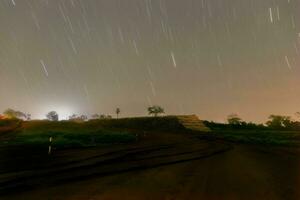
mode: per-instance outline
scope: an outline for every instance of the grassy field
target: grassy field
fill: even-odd
[[[96,146],[102,144],[111,144],[132,142],[136,140],[136,135],[131,133],[133,129],[136,132],[141,132],[145,130],[150,131],[182,132],[191,133],[191,131],[186,130],[178,121],[177,117],[170,116],[166,117],[157,117],[159,118],[149,117],[131,118],[115,119],[93,120],[83,123],[79,123],[68,121],[53,122],[45,121],[33,121],[25,122],[4,120],[0,120],[0,135],[9,132],[10,140],[0,140],[0,145],[42,145],[49,144],[49,137],[53,137],[53,146],[60,147],[83,147]],[[212,130],[212,132],[204,135],[213,138],[218,138],[233,142],[257,144],[282,145],[300,145],[300,131],[291,131],[260,129],[256,130],[226,129],[218,129],[216,130]],[[196,135],[201,133],[195,132]]]
[[[273,130],[225,130],[227,131],[217,130],[219,131],[214,131],[214,135],[225,140],[235,142],[243,143],[258,144],[279,145],[286,145],[291,146],[289,145],[295,146],[300,145],[300,132],[298,131],[287,131],[277,130],[279,131]]]
[[[64,147],[86,147],[95,146],[103,144],[127,143],[130,142],[135,141],[135,135],[132,134],[126,131],[111,130],[95,124],[84,123],[68,122],[69,121],[61,122],[37,121],[31,121],[29,122],[22,122],[22,125],[18,128],[10,133],[10,137],[8,140],[0,141],[0,145],[45,145],[49,144],[49,137],[53,138],[52,146],[60,148]],[[2,127],[14,126],[14,123],[5,123]]]
[[[69,121],[49,122],[51,121],[41,120],[25,121],[23,122],[15,120],[0,120],[0,137],[4,132],[8,133],[5,140],[0,140],[0,145],[45,145],[49,144],[49,137],[53,138],[52,146],[61,148],[70,147],[87,147],[105,144],[128,143],[131,142],[136,141],[136,135],[132,134],[132,130],[139,132],[146,130],[149,131],[170,131],[175,132],[184,130],[184,128],[178,121],[176,117],[170,116],[166,117],[146,117],[130,118],[114,119],[92,120],[80,123]]]

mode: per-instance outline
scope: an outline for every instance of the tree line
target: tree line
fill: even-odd
[[[273,115],[269,115],[268,120],[264,123],[259,124],[251,122],[247,122],[243,120],[236,114],[232,114],[228,115],[227,119],[227,123],[219,123],[211,121],[204,121],[205,124],[209,127],[215,129],[266,129],[287,130],[300,130],[300,118],[300,112],[298,112],[294,115],[299,119],[297,120],[293,120],[291,116],[277,115],[271,114]]]
[[[1,117],[0,118],[9,119],[14,119],[30,121],[31,119],[31,115],[17,110],[12,109],[8,109],[3,112],[3,116]],[[68,120],[71,121],[79,122],[86,121],[89,119],[110,119],[114,118],[110,115],[102,114],[92,114],[90,118],[86,115],[81,115],[73,114],[69,116]],[[164,114],[164,109],[160,106],[155,105],[147,108],[148,114],[156,117],[160,114]],[[55,111],[50,111],[45,116],[47,120],[52,121],[59,121],[59,114]],[[115,110],[116,118],[118,118],[121,113],[121,109],[120,108],[116,108]]]
[[[227,123],[219,123],[212,121],[203,121],[207,126],[213,129],[273,129],[296,130],[300,130],[300,121],[297,120],[293,120],[291,116],[277,115],[272,114],[268,117],[268,121],[264,123],[259,124],[251,122],[247,122],[243,120],[239,115],[235,114],[231,114],[227,116]],[[28,121],[31,120],[31,116],[29,113],[25,113],[17,110],[12,109],[8,109],[3,112],[2,118],[7,119],[15,119],[24,120]],[[95,120],[100,119],[110,119],[114,118],[110,115],[100,114],[94,114],[89,117],[87,115],[83,115],[71,114],[68,119],[70,121],[81,122],[86,121],[90,119]],[[155,117],[159,116],[161,114],[165,113],[164,109],[161,106],[156,105],[150,106],[147,109],[148,114]],[[47,120],[52,121],[59,121],[59,114],[55,111],[50,111],[45,116]],[[119,118],[121,111],[120,107],[115,109],[116,118]],[[300,112],[298,112],[294,115],[300,120]],[[1,120],[1,114],[0,117]]]

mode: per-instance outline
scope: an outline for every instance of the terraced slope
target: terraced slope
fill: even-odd
[[[208,132],[211,130],[195,115],[184,115],[180,116],[177,116],[178,119],[181,124],[187,129],[193,130],[196,131]]]

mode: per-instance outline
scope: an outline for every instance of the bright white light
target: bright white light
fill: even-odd
[[[41,114],[36,117],[39,119],[46,119],[46,115],[51,111],[55,111],[57,112],[59,116],[59,120],[66,120],[70,118],[68,117],[75,113],[76,114],[76,112],[74,112],[74,110],[67,106],[47,106],[49,107],[44,107],[41,112]]]
[[[63,107],[62,108],[56,109],[56,111],[59,115],[59,119],[61,120],[65,120],[69,119],[69,116],[73,114],[71,109]]]

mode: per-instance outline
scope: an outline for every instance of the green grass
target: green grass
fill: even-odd
[[[21,126],[11,133],[11,140],[0,141],[0,145],[45,145],[49,144],[49,137],[53,137],[53,146],[58,147],[83,147],[94,146],[102,144],[127,143],[136,140],[135,135],[131,134],[129,130],[144,131],[142,130],[161,131],[173,131],[184,130],[183,126],[179,123],[176,117],[169,116],[165,117],[147,117],[129,118],[115,119],[93,120],[82,123],[78,123],[70,121],[66,121],[52,122],[44,120],[39,120],[26,122],[22,122]],[[2,122],[6,125],[13,122]]]
[[[265,130],[238,130],[224,131],[218,130],[220,131],[215,131],[216,136],[230,141],[243,143],[260,144],[281,145],[300,145],[300,132],[296,131],[287,131]]]
[[[60,148],[71,147],[86,147],[95,146],[103,144],[128,143],[136,140],[135,136],[129,132],[123,131],[109,130],[102,127],[91,126],[87,123],[63,122],[34,121],[29,122],[24,122],[22,128],[12,133],[13,136],[11,140],[3,142],[3,140],[0,144],[5,145],[49,145],[49,137],[53,138],[52,146]]]
[[[0,145],[45,145],[49,144],[49,136],[53,137],[53,146],[58,147],[85,147],[94,146],[102,144],[127,143],[136,140],[135,135],[131,134],[129,130],[134,130],[141,131],[145,130],[154,131],[167,131],[171,132],[182,131],[186,131],[182,125],[178,121],[176,117],[169,116],[167,117],[151,117],[129,118],[118,119],[94,120],[82,123],[78,123],[69,121],[52,122],[46,121],[35,121],[23,122],[15,131],[11,133],[13,139],[3,142],[0,141]],[[282,145],[300,145],[300,132],[295,131],[269,130],[236,130],[220,129],[208,134],[211,137],[217,137],[229,141],[241,143],[263,144]],[[3,126],[16,124],[17,122],[3,121]]]
[[[23,132],[17,135],[15,139],[11,142],[14,144],[24,145],[44,145],[49,144],[49,137],[51,136],[53,139],[52,145],[56,147],[84,147],[95,146],[101,144],[127,143],[135,140],[135,137],[131,134],[123,132],[124,133],[116,132],[101,131],[91,132],[65,132],[48,131],[46,132]]]

